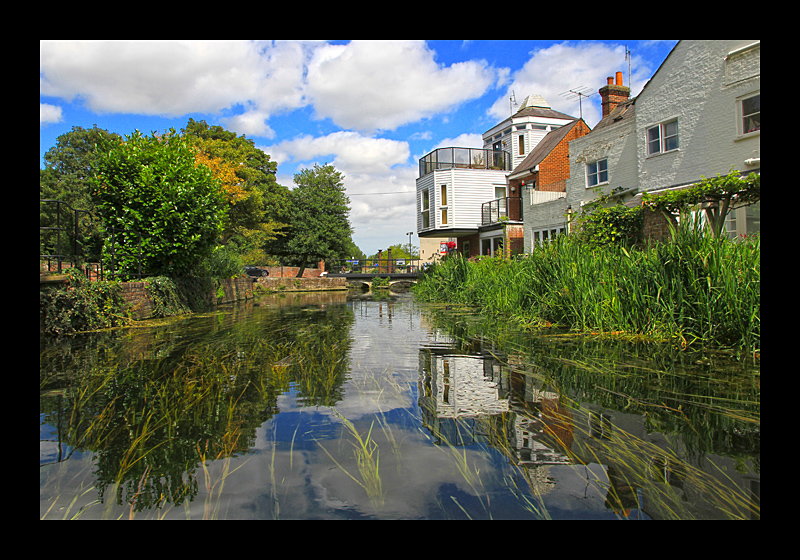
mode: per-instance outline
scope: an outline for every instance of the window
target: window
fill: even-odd
[[[565,227],[561,226],[556,226],[558,227],[536,230],[532,232],[532,243],[533,247],[540,246],[550,242],[557,236],[566,232]]]
[[[448,209],[444,208],[441,211],[441,225],[447,225],[448,223],[448,217],[447,210]]]
[[[426,189],[422,191],[422,205],[421,209],[422,221],[422,229],[426,229],[430,227],[430,214],[429,212],[430,208],[429,191]]]
[[[519,139],[519,155],[524,155],[525,152],[524,147],[524,136],[520,134]]]
[[[607,159],[603,159],[595,162],[586,164],[587,182],[587,187],[591,187],[599,184],[608,182]]]
[[[447,206],[447,185],[441,185],[441,206]]]
[[[742,130],[742,134],[746,134],[760,130],[760,94],[758,94],[741,100]]]
[[[504,186],[495,186],[495,199],[499,199],[507,197],[506,196],[506,187]]]
[[[648,156],[679,149],[678,136],[678,119],[657,125],[647,129],[647,154]]]

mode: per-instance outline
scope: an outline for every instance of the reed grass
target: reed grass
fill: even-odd
[[[628,248],[617,245],[590,247],[574,236],[559,236],[546,246],[512,260],[485,257],[472,261],[456,255],[435,266],[413,290],[420,300],[475,306],[485,313],[510,317],[529,328],[558,326],[581,332],[634,334],[671,342],[682,347],[694,345],[734,348],[760,353],[760,241],[758,237],[736,241],[714,237],[699,226],[685,220],[674,232],[670,241],[643,248]]]

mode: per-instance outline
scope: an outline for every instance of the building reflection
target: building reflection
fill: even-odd
[[[586,474],[587,483],[592,480],[606,490],[605,507],[623,517],[645,514],[654,519],[667,517],[665,508],[673,507],[656,494],[654,487],[667,485],[678,501],[697,518],[718,518],[719,512],[703,497],[687,483],[686,467],[689,463],[733,492],[743,492],[752,504],[740,506],[744,516],[760,518],[760,477],[756,472],[740,473],[733,458],[708,453],[698,460],[676,455],[674,449],[684,446],[659,432],[647,433],[644,416],[598,406],[587,399],[577,406],[573,400],[570,407],[554,388],[541,385],[543,376],[531,375],[532,365],[519,356],[508,356],[487,339],[457,340],[435,329],[419,354],[419,404],[424,425],[437,443],[455,446],[487,444],[504,454],[525,474],[532,489],[540,496],[550,492],[556,484],[549,470],[557,465],[583,465],[597,467]]]

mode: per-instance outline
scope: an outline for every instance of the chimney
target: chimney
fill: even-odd
[[[623,85],[623,73],[619,70],[614,77],[607,77],[607,84],[598,90],[602,100],[602,114],[603,118],[609,115],[618,104],[627,100],[630,95],[630,88]]]

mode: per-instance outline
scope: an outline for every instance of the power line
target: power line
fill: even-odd
[[[393,192],[371,193],[352,193],[346,196],[364,196],[381,195],[404,194],[414,194],[416,191],[398,191],[397,192]]]

